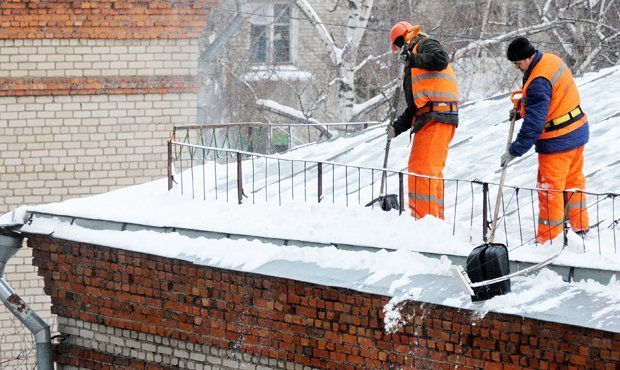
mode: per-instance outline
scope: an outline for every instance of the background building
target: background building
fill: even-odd
[[[165,167],[165,142],[174,124],[195,123],[197,86],[195,79],[199,41],[207,16],[217,1],[213,0],[171,2],[167,1],[25,1],[0,1],[0,214],[26,204],[55,202],[70,198],[100,193],[162,177]],[[52,323],[48,297],[42,294],[42,282],[31,262],[31,249],[23,248],[6,269],[6,278],[47,322]],[[0,368],[16,368],[33,359],[27,355],[32,348],[31,337],[2,305],[0,311]]]

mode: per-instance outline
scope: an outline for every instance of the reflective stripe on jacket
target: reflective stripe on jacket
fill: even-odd
[[[421,112],[414,100],[414,94],[412,80],[412,70],[420,70],[428,72],[440,72],[448,68],[449,64],[449,57],[441,45],[437,40],[427,37],[422,37],[411,49],[416,46],[416,52],[411,54],[408,65],[404,67],[403,85],[403,89],[407,106],[405,110],[398,116],[394,122],[395,131],[397,135],[403,132],[410,130],[414,133],[420,131],[429,121],[435,121],[456,126],[458,126],[458,112],[443,113],[439,111],[433,111]],[[459,103],[452,102],[450,106],[453,107]],[[438,104],[443,103],[434,102]]]
[[[458,103],[459,96],[456,77],[450,65],[440,71],[430,71],[416,67],[411,68],[411,81],[413,96],[413,101],[418,109],[423,107],[430,102],[453,102]],[[412,52],[417,53],[419,42],[414,47]]]
[[[566,125],[553,127],[551,122],[556,119],[572,112],[580,105],[580,98],[579,93],[571,72],[564,62],[556,55],[545,53],[535,65],[523,87],[523,96],[521,108],[521,115],[525,118],[527,113],[526,108],[523,102],[527,102],[527,91],[531,82],[538,78],[544,78],[551,84],[552,90],[549,108],[546,119],[546,126],[539,138],[539,140],[551,139],[565,135],[579,128],[587,123],[587,116],[582,112],[581,117]]]

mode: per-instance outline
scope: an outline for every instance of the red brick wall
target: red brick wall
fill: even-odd
[[[63,78],[0,78],[0,96],[35,96],[78,95],[93,95],[104,94],[108,95],[119,94],[159,94],[182,93],[197,93],[199,77],[193,76],[150,76],[146,77],[138,76],[116,76],[114,77],[85,77]]]
[[[52,311],[60,317],[184,341],[224,349],[233,349],[253,356],[326,369],[411,369],[416,368],[453,369],[456,365],[464,369],[617,369],[620,364],[620,334],[491,313],[480,320],[470,311],[414,302],[407,304],[401,312],[412,317],[411,321],[396,333],[387,335],[383,329],[383,306],[389,301],[388,297],[290,280],[195,265],[188,262],[110,248],[77,243],[41,236],[29,235],[27,244],[33,248],[34,262],[45,281],[45,292],[51,296]],[[129,356],[118,356],[68,343],[56,347],[58,363],[101,368],[166,368],[153,361],[137,361]]]
[[[155,94],[198,93],[199,84],[202,79],[194,75],[188,76],[165,76],[91,77],[53,78],[0,78],[0,97],[7,96],[19,97],[24,96],[56,96],[79,95],[107,95],[130,94]]]
[[[117,0],[5,0],[0,3],[0,29],[0,38],[14,39],[73,38],[109,39],[131,39],[178,38],[182,39],[200,37],[208,15],[216,0],[177,0],[173,1]]]

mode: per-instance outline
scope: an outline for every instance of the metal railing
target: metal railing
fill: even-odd
[[[290,123],[273,123],[251,122],[195,125],[177,125],[173,127],[172,140],[189,144],[226,149],[245,151],[254,153],[271,154],[286,151],[310,143],[316,143],[356,132],[380,123],[376,121],[366,121],[364,122],[330,123],[312,124]],[[213,154],[224,154],[221,152]]]
[[[444,220],[451,225],[453,234],[466,235],[472,243],[486,241],[490,225],[491,200],[497,192],[498,184],[476,180],[434,178],[406,172],[365,166],[355,166],[326,161],[304,160],[285,158],[279,155],[267,155],[242,151],[189,144],[171,140],[168,144],[168,190],[174,188],[182,194],[196,199],[233,201],[239,203],[268,203],[282,205],[293,202],[326,202],[346,206],[363,206],[380,195],[397,194],[400,206],[400,214],[409,212],[407,205],[409,198],[406,185],[409,177],[414,176],[420,181],[440,181],[443,186]],[[504,242],[510,248],[514,249],[524,245],[534,243],[538,220],[538,193],[541,189],[504,185],[495,241]],[[620,194],[610,193],[580,192],[586,195],[591,231],[582,243],[582,251],[607,255],[618,255],[617,226],[620,221],[620,203],[615,201]],[[380,194],[381,175],[386,172],[385,194]],[[560,191],[545,190],[551,193]]]

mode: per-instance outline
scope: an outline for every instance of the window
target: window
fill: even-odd
[[[251,26],[250,35],[250,53],[253,62],[264,64],[292,64],[291,47],[291,6],[288,4],[266,4],[258,5],[253,15],[250,19]]]

